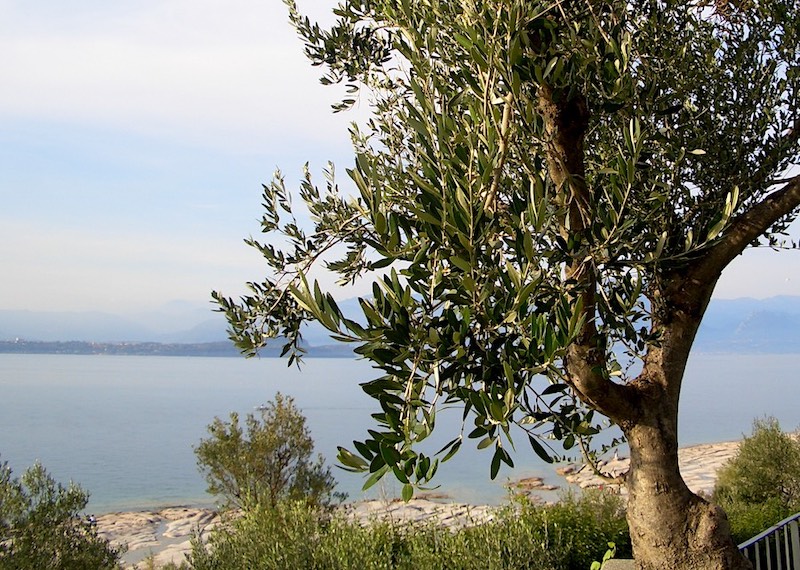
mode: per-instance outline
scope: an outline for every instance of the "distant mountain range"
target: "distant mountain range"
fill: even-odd
[[[151,312],[124,316],[101,312],[59,312],[0,310],[0,341],[30,341],[52,343],[72,341],[107,344],[128,343],[178,345],[198,345],[212,343],[228,343],[227,324],[222,314],[213,312],[211,305],[176,302]],[[800,352],[800,296],[780,296],[761,300],[746,298],[730,300],[712,300],[695,343],[695,350],[702,352],[789,353]],[[305,342],[312,347],[326,347],[327,354],[336,355],[349,352],[351,347],[343,346],[335,348],[328,346],[335,344],[321,327],[311,325],[304,333]],[[359,313],[357,300],[351,299],[339,303],[340,308],[352,319]],[[214,352],[221,350],[219,345],[212,348]]]
[[[148,342],[181,343],[213,342],[227,340],[225,317],[206,308],[203,312],[186,307],[180,310],[170,309],[142,314],[124,316],[102,312],[59,312],[0,310],[0,340],[69,341],[100,342]]]
[[[770,353],[800,353],[800,296],[778,296],[761,300],[746,298],[730,300],[712,300],[708,308],[695,343],[695,350],[703,352]]]

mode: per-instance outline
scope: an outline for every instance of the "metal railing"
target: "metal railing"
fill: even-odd
[[[749,559],[753,566],[754,570],[800,570],[800,512],[785,519],[763,532],[738,546],[739,550]]]

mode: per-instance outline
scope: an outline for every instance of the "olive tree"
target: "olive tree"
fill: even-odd
[[[390,472],[404,483],[403,496],[431,480],[439,464],[468,440],[493,451],[489,472],[494,477],[503,463],[513,467],[513,424],[525,430],[534,452],[547,459],[577,445],[591,457],[590,440],[606,416],[621,428],[631,450],[628,518],[638,568],[727,569],[748,567],[732,542],[724,511],[688,490],[678,470],[678,405],[684,370],[698,328],[721,272],[749,245],[779,246],[800,205],[800,176],[791,173],[800,153],[798,12],[795,0],[688,1],[498,0],[353,0],[338,6],[335,23],[327,30],[303,17],[290,0],[290,17],[313,64],[324,67],[323,83],[346,83],[351,94],[336,107],[338,111],[358,102],[371,107],[372,118],[351,129],[356,159],[347,173],[356,195],[340,190],[331,166],[321,187],[306,170],[298,191],[312,224],[305,223],[280,172],[264,190],[263,240],[247,240],[264,255],[269,275],[239,299],[213,294],[230,321],[232,337],[244,352],[252,355],[271,338],[281,337],[290,363],[302,356],[302,324],[316,320],[382,372],[362,385],[380,407],[377,430],[338,457],[347,468],[369,472],[368,485]],[[461,406],[465,422],[439,456],[424,455],[415,444],[429,436],[441,406]],[[372,294],[359,300],[363,317],[344,316],[318,276],[327,269],[344,284],[372,279]]]
[[[293,399],[279,394],[260,410],[260,416],[248,414],[242,427],[237,413],[231,413],[229,422],[216,417],[208,427],[209,438],[201,440],[195,449],[198,467],[207,480],[209,493],[222,496],[226,506],[238,508],[264,507],[273,509],[281,500],[302,500],[313,506],[328,506],[333,499],[341,499],[342,495],[334,492],[335,481],[321,455],[313,457],[314,443],[305,422],[305,418],[295,405]]]

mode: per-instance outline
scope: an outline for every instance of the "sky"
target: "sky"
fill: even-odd
[[[352,161],[347,127],[354,116],[330,112],[341,92],[319,84],[320,70],[308,65],[281,0],[141,0],[129,2],[41,0],[31,1],[0,0],[0,239],[0,309],[127,312],[152,310],[175,300],[206,303],[215,289],[233,297],[244,292],[244,282],[262,278],[264,269],[258,254],[241,241],[259,231],[261,187],[279,166],[291,183],[298,180],[306,160],[318,176],[329,159],[336,163],[341,177]],[[718,298],[800,295],[800,252],[748,251],[727,270],[715,292]],[[313,17],[329,21],[332,0],[298,0],[299,8]],[[345,290],[339,297],[354,296],[359,290]]]

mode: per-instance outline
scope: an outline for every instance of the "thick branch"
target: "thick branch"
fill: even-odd
[[[639,396],[635,388],[631,386],[614,383],[602,372],[606,370],[605,353],[599,349],[574,343],[568,348],[566,360],[567,381],[581,400],[619,424],[632,421],[637,417]]]
[[[653,328],[661,332],[660,346],[649,348],[641,376],[634,385],[644,386],[650,384],[658,385],[677,401],[685,366],[704,313],[712,295],[716,282],[727,265],[758,237],[766,233],[774,223],[800,206],[800,175],[788,181],[782,188],[769,195],[743,213],[733,219],[720,239],[687,267],[677,267],[663,275],[657,305],[662,308],[653,314]]]
[[[539,94],[539,109],[544,120],[547,139],[547,161],[549,173],[557,189],[558,200],[567,210],[560,229],[563,238],[582,238],[588,230],[592,221],[592,198],[585,181],[584,139],[590,117],[586,99],[581,95],[556,97],[552,88],[543,84]],[[635,409],[632,403],[633,391],[610,380],[606,374],[607,366],[604,342],[599,341],[596,326],[596,299],[597,277],[595,267],[586,247],[578,247],[566,268],[567,280],[576,283],[570,293],[574,307],[581,307],[584,323],[575,341],[568,347],[565,361],[566,379],[582,400],[616,421],[632,418]]]
[[[724,268],[750,244],[760,236],[766,233],[775,222],[800,207],[800,176],[796,176],[788,181],[783,187],[768,196],[732,221],[717,244],[712,247],[707,254],[699,259],[694,275],[699,279],[706,280],[717,279]]]

